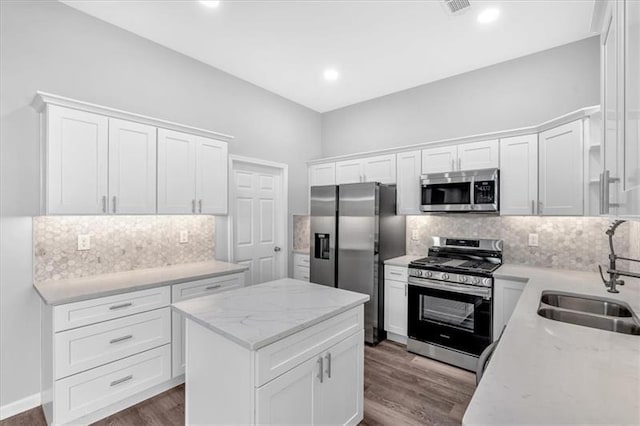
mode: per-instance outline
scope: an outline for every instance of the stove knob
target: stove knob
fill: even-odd
[[[479,283],[481,281],[477,278],[472,278],[471,281],[471,283],[475,285]]]
[[[445,273],[444,272],[441,276],[441,277],[443,280],[447,280],[449,279],[449,275]]]
[[[430,271],[424,271],[424,276],[428,277],[426,278],[431,278],[432,276],[432,272]]]
[[[461,276],[460,275],[459,280],[464,283],[467,282],[467,277],[465,276]]]
[[[491,286],[491,282],[490,278],[484,278],[482,281],[483,285],[487,286]]]

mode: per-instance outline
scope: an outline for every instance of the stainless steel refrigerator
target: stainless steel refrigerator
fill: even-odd
[[[396,215],[396,186],[377,183],[356,183],[351,184],[311,187],[310,211],[311,217],[311,243],[310,282],[368,294],[372,298],[365,305],[365,341],[374,345],[387,337],[384,331],[384,275],[383,268],[385,260],[405,254],[405,217]]]

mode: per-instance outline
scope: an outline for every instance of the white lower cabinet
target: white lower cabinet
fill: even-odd
[[[385,329],[388,333],[387,338],[400,343],[406,343],[407,331],[407,306],[408,300],[407,296],[408,290],[408,267],[390,266],[385,265],[385,297],[384,313],[385,323]]]
[[[522,280],[509,280],[497,278],[494,280],[493,311],[493,340],[498,339],[503,328],[509,320],[526,285],[526,281]]]
[[[293,258],[294,261],[293,278],[305,281],[309,281],[310,277],[310,254],[294,253]]]

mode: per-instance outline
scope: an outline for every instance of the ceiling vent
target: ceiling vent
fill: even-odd
[[[457,15],[462,13],[466,11],[471,5],[469,0],[443,0],[446,6],[446,9],[453,15]]]

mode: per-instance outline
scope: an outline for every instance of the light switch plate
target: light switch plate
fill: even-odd
[[[419,235],[417,230],[413,230],[411,235],[411,239],[414,241],[417,241],[419,239]]]
[[[187,230],[181,230],[179,236],[179,243],[183,244],[188,243],[189,239],[189,235]]]
[[[77,250],[79,251],[83,251],[90,250],[91,246],[90,234],[82,234],[77,236]]]
[[[531,247],[538,247],[539,243],[539,235],[536,233],[530,233],[528,239],[528,245]]]

